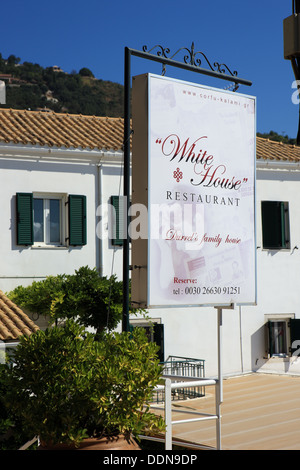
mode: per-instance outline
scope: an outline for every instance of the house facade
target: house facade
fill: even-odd
[[[55,275],[59,273],[73,273],[75,269],[83,265],[96,266],[101,274],[109,274],[111,258],[108,239],[106,244],[98,226],[101,218],[96,215],[97,209],[105,198],[119,191],[122,171],[122,155],[120,143],[122,139],[122,121],[115,119],[87,118],[80,116],[59,116],[52,113],[41,113],[1,110],[0,124],[2,185],[1,186],[2,214],[6,218],[5,229],[3,233],[2,266],[0,277],[3,290],[9,291],[19,284],[25,285],[49,275]],[[120,263],[118,253],[115,254],[116,266]],[[122,270],[117,267],[116,272],[119,277]]]
[[[100,274],[106,276],[114,274],[122,280],[122,242],[116,219],[121,217],[119,201],[123,193],[123,119],[0,109],[1,236],[0,290],[8,292],[19,285],[26,285],[50,275],[70,274],[82,266],[96,267]],[[223,312],[223,371],[225,375],[244,373],[256,370],[285,373],[300,373],[297,352],[300,346],[299,322],[300,318],[300,211],[298,207],[298,193],[300,186],[300,148],[257,138],[256,224],[257,258],[257,306],[236,306]],[[217,310],[212,307],[150,309],[148,315],[158,327],[162,357],[166,360],[169,356],[204,359],[206,376],[217,375]],[[131,324],[146,326],[147,322],[142,315],[131,319]],[[37,324],[43,326],[43,319],[33,318]],[[112,215],[111,206],[116,209]]]

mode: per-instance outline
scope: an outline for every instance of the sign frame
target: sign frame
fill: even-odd
[[[147,239],[132,239],[132,302],[135,307],[152,308],[223,306],[238,305],[256,305],[257,300],[256,247],[256,147],[255,143],[256,131],[256,97],[242,94],[198,84],[151,74],[145,74],[133,78],[133,89],[139,88],[138,97],[133,93],[133,128],[134,132],[133,139],[133,185],[132,204],[139,203],[145,205],[148,210],[148,234]],[[153,260],[153,256],[149,247],[149,238],[151,238],[151,209],[149,212],[149,203],[151,206],[151,196],[152,192],[151,183],[151,154],[149,132],[152,116],[150,93],[148,89],[155,80],[160,80],[164,83],[171,83],[175,86],[185,86],[189,94],[191,89],[201,90],[208,95],[214,96],[219,95],[233,100],[253,103],[254,112],[252,125],[253,129],[252,170],[252,189],[251,205],[253,219],[251,228],[252,236],[252,244],[251,248],[252,264],[251,296],[246,300],[235,295],[217,296],[207,295],[205,301],[177,301],[152,301],[150,279],[148,268]],[[184,140],[177,146],[183,148]],[[185,150],[193,142],[186,144]],[[138,154],[138,158],[134,157]],[[217,289],[217,285],[213,287]]]

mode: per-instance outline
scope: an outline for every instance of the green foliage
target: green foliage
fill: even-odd
[[[91,70],[85,67],[79,70],[79,75],[84,76],[94,77],[94,76]]]
[[[30,286],[25,287],[19,286],[15,289],[7,294],[9,298],[19,306],[32,313],[37,313],[40,315],[49,315],[53,322],[59,320],[65,320],[69,318],[78,318],[81,324],[87,327],[91,327],[96,329],[98,333],[106,328],[109,330],[115,329],[122,317],[122,311],[123,297],[122,282],[117,280],[115,276],[109,278],[105,277],[100,277],[96,269],[92,269],[86,266],[80,268],[72,275],[65,275],[49,276],[45,280],[33,282]]]
[[[21,307],[33,313],[37,313],[40,315],[51,315],[52,305],[60,297],[64,290],[64,286],[66,277],[65,275],[58,275],[56,276],[48,276],[44,281],[36,281],[27,287],[21,286],[16,287],[15,289],[7,294],[11,300]]]
[[[276,132],[271,130],[269,133],[257,133],[257,136],[260,137],[274,141],[285,143],[285,144],[296,145],[296,140],[295,138],[291,138],[287,135],[283,134],[284,135],[281,135]]]
[[[136,436],[141,432],[162,430],[164,426],[162,418],[150,413],[149,406],[154,386],[159,382],[161,369],[156,356],[157,346],[148,342],[143,329],[136,328],[133,333],[107,333],[101,341],[96,341],[94,336],[73,321],[68,320],[65,327],[55,327],[34,333],[29,337],[22,337],[14,357],[14,366],[6,365],[6,391],[3,400],[7,408],[22,420],[25,431],[33,436],[39,434],[41,441],[54,444],[59,443],[77,444],[86,437],[99,436],[112,436],[122,433],[129,437],[131,433]]]
[[[102,116],[119,117],[123,115],[123,86],[112,82],[95,79],[92,72],[87,68],[83,68],[77,73],[67,73],[54,71],[52,67],[43,68],[38,64],[27,62],[20,63],[20,58],[12,55],[5,61],[0,53],[0,73],[9,74],[15,79],[12,84],[6,83],[6,105],[2,105],[4,108],[36,110],[42,108],[50,109],[56,112],[67,112],[73,114],[78,114]],[[46,98],[46,91],[52,91],[52,96],[56,101]]]
[[[33,436],[27,434],[23,426],[22,420],[14,414],[12,410],[7,407],[4,402],[4,397],[8,391],[7,374],[7,365],[0,363],[0,450],[15,450],[21,447],[25,443],[30,440]]]

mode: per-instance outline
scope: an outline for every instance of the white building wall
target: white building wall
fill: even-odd
[[[1,208],[0,287],[5,293],[20,284],[28,286],[33,280],[43,278],[50,274],[71,273],[81,266],[97,267],[102,275],[109,276],[114,273],[122,280],[122,248],[112,246],[108,236],[108,216],[100,213],[99,207],[109,203],[110,195],[123,195],[123,184],[122,153],[65,151],[7,146],[0,146],[0,171],[1,177],[0,194]],[[298,208],[298,197],[300,182],[300,172],[295,168],[291,171],[281,168],[262,168],[258,166],[257,173],[257,276],[258,306],[235,306],[234,310],[223,309],[223,360],[224,374],[229,375],[258,370],[266,370],[266,359],[265,326],[267,315],[284,315],[291,314],[300,319],[300,212]],[[60,192],[71,194],[85,194],[87,198],[87,245],[80,247],[41,249],[16,245],[16,217],[15,194],[24,191]],[[206,376],[215,376],[217,372],[217,310],[212,307],[156,309],[150,311],[148,315],[164,324],[165,360],[170,355],[205,359]],[[262,249],[261,215],[260,208],[261,200],[289,201],[291,250],[270,251]],[[280,364],[279,368],[286,371],[288,366]]]

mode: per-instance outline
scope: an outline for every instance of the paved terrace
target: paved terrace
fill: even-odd
[[[300,450],[300,377],[257,373],[243,376],[225,379],[223,383],[223,393],[221,439],[223,450]],[[198,422],[173,425],[173,437],[182,439],[191,442],[211,447],[216,447],[216,426],[215,421]],[[179,409],[200,411],[206,413],[215,413],[215,401],[214,386],[206,387],[206,396],[202,398],[183,401],[173,402],[173,410]],[[172,412],[172,421],[187,418],[197,417],[180,413]]]

